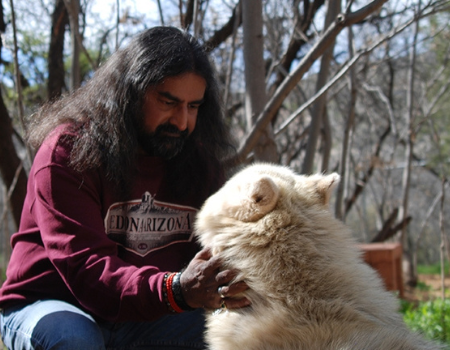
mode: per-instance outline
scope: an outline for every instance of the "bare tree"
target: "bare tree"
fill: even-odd
[[[408,84],[407,99],[406,103],[407,107],[406,119],[407,131],[407,136],[405,142],[405,161],[406,165],[403,172],[402,189],[402,205],[399,214],[400,221],[404,221],[408,214],[409,196],[411,173],[412,156],[414,151],[414,141],[415,137],[414,124],[414,90],[416,58],[417,43],[419,32],[419,21],[416,21],[412,45],[410,51],[410,57],[408,77]],[[408,284],[415,285],[417,281],[415,279],[413,259],[409,247],[409,241],[407,235],[407,227],[404,223],[402,227],[400,241],[403,247],[403,256],[408,262],[406,274],[407,282]],[[418,12],[420,12],[421,2],[420,0]]]
[[[440,209],[440,216],[439,223],[441,236],[440,253],[441,288],[441,297],[443,301],[445,298],[445,256],[446,256],[445,252],[447,237],[446,239],[444,219],[445,213],[444,214],[445,200],[445,195],[446,179],[443,179],[442,184],[442,193]]]
[[[71,75],[71,83],[70,90],[74,90],[79,87],[81,83],[80,78],[81,78],[80,69],[80,57],[79,28],[79,24],[78,20],[80,9],[80,0],[65,0],[66,8],[69,14],[69,18],[71,33],[71,54],[72,58]]]
[[[288,45],[282,57],[275,64],[278,66],[275,80],[270,87],[270,95],[272,95],[285,79],[287,74],[291,71],[292,66],[297,59],[300,51],[312,38],[307,36],[306,33],[310,30],[317,13],[325,3],[325,0],[305,0],[301,1],[297,0],[293,2],[292,10],[293,14],[293,30],[290,36]],[[303,11],[300,10],[301,7]]]
[[[337,35],[345,28],[362,20],[381,7],[387,0],[374,0],[365,6],[354,12],[350,12],[337,16],[329,27],[325,29],[323,33],[315,44],[308,52],[299,63],[296,68],[289,73],[270,99],[267,103],[264,109],[259,115],[252,128],[239,148],[237,156],[237,162],[242,162],[254,148],[260,137],[267,126],[272,120],[278,112],[282,104],[288,95],[312,65],[333,43]]]
[[[10,204],[10,208],[15,225],[18,227],[20,220],[21,213],[26,191],[27,175],[17,152],[13,141],[14,133],[12,121],[7,109],[2,95],[0,92],[0,172],[5,185],[7,189],[7,203],[4,205]],[[0,21],[0,32],[4,34],[6,27],[4,20],[3,6],[1,6]],[[3,41],[0,41],[0,56],[2,45]]]
[[[263,35],[262,30],[263,26],[262,15],[262,0],[256,1],[243,1],[242,7],[243,13],[244,51],[246,90],[245,98],[246,102],[246,107],[247,125],[251,128],[255,122],[256,118],[263,109],[267,100],[265,88],[265,67],[263,55]],[[261,130],[261,135],[253,150],[254,159],[277,163],[278,159],[276,145],[273,139],[273,130],[269,123],[262,132]]]
[[[347,171],[349,151],[352,131],[354,126],[355,118],[355,108],[357,95],[356,78],[356,71],[355,67],[351,67],[349,74],[349,83],[350,97],[348,105],[348,113],[346,121],[342,145],[342,150],[341,154],[339,172],[341,176],[341,181],[338,188],[336,197],[335,208],[336,217],[344,221],[345,221],[345,218],[343,210],[343,205],[345,193],[345,189],[347,188],[348,179],[348,175]],[[348,48],[350,57],[354,57],[354,51],[353,47],[354,43],[353,39],[353,31],[350,26],[348,29]]]
[[[68,14],[63,0],[55,0],[55,5],[52,17],[52,25],[50,39],[50,43],[48,59],[48,81],[47,88],[48,94],[48,99],[52,99],[60,96],[65,87],[64,47],[64,40],[66,28],[68,24]]]
[[[326,111],[327,94],[324,92],[314,104],[311,119],[309,136],[305,155],[302,168],[302,173],[307,174],[311,174],[313,171],[314,161],[318,139],[319,139],[320,129],[329,124],[324,120],[327,116]],[[316,91],[318,91],[325,85],[328,80],[330,65],[333,55],[335,40],[331,40],[328,47],[325,50],[321,59],[321,65],[316,85]],[[325,20],[325,28],[328,28],[341,12],[341,1],[336,1],[328,0],[327,14]],[[324,144],[327,149],[331,148],[330,142]],[[326,132],[330,133],[329,128]]]
[[[399,175],[403,170],[405,142],[405,99],[407,52],[399,38],[412,38],[411,34],[401,32],[410,29],[413,23],[449,7],[448,0],[421,0],[424,11],[414,14],[411,7],[420,1],[390,2],[379,0],[361,2],[349,1],[344,13],[332,12],[331,6],[337,6],[342,2],[319,0],[241,1],[247,8],[239,11],[239,1],[205,0],[181,0],[168,2],[157,1],[159,15],[152,19],[132,13],[132,9],[111,9],[111,23],[94,23],[102,29],[86,28],[86,16],[91,15],[84,1],[78,17],[82,28],[71,32],[89,61],[89,52],[99,51],[98,61],[86,75],[91,75],[101,61],[136,32],[155,24],[176,25],[198,36],[216,60],[227,103],[227,119],[241,143],[234,161],[269,160],[301,169],[301,164],[306,162],[319,171],[339,171],[343,178],[335,213],[350,224],[362,226],[358,237],[366,241],[396,239],[402,227],[424,216],[418,213],[414,199],[416,168],[411,169],[412,175],[407,216],[398,215],[403,200]],[[413,111],[416,118],[412,135],[416,137],[411,162],[426,162],[427,143],[420,139],[433,118],[431,110],[444,110],[448,94],[444,85],[431,96],[424,96],[423,91],[432,89],[425,80],[424,65],[436,67],[432,62],[421,57],[426,37],[422,34],[418,43],[420,65],[416,65],[416,81],[412,98],[416,103]],[[62,56],[63,40],[71,7],[62,8],[61,0],[55,1],[48,66],[48,95],[51,99],[64,91],[64,58],[73,54]],[[13,156],[17,121],[16,92],[5,84],[3,91],[4,110],[0,109],[0,129],[11,136],[1,135],[1,148]],[[25,89],[27,114],[45,98],[33,99],[45,87]],[[19,62],[23,77],[32,74],[34,52],[29,54],[27,63]],[[16,0],[29,17],[34,15],[27,7],[41,3]],[[12,160],[0,152],[0,168],[11,169]],[[9,189],[21,186],[15,171],[12,182],[2,175]],[[21,57],[27,57],[25,35],[21,42]],[[10,69],[5,69],[5,82],[15,80]],[[407,240],[411,241],[417,225],[410,225]],[[443,63],[435,75],[445,77],[446,68]],[[350,44],[339,33],[348,28]],[[43,69],[42,59],[37,57],[35,67]],[[322,16],[327,13],[331,16],[325,24]],[[247,120],[243,107],[245,100],[248,113]],[[450,132],[441,126],[436,132]],[[89,29],[89,36],[84,38],[85,29]],[[2,125],[5,121],[10,123],[10,128]],[[47,10],[48,19],[53,11]],[[430,238],[424,235],[423,243]],[[63,0],[70,5],[73,0]],[[12,148],[3,147],[8,142]]]

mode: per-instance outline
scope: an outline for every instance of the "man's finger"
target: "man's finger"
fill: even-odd
[[[237,299],[231,298],[227,298],[223,299],[223,301],[225,304],[226,308],[231,309],[237,309],[247,307],[251,305],[251,302],[246,298],[241,298]]]
[[[211,250],[208,248],[203,248],[202,250],[197,253],[195,257],[196,259],[205,260],[209,260],[212,256]]]
[[[225,295],[227,297],[232,297],[235,295],[242,293],[248,289],[249,288],[245,282],[241,281],[240,282],[234,283],[228,286],[224,286],[221,291],[223,295]]]
[[[216,276],[216,280],[219,285],[226,285],[230,283],[236,276],[236,272],[231,270],[222,270],[224,271],[220,271]]]

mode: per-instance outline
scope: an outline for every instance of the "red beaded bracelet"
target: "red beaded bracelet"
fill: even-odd
[[[183,311],[177,304],[174,298],[172,287],[173,279],[175,277],[176,273],[169,273],[171,274],[166,274],[164,277],[164,283],[163,290],[166,301],[168,307],[171,312],[182,313]]]

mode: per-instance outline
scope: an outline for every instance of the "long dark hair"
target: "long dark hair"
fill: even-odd
[[[174,178],[174,192],[185,193],[198,188],[204,181],[213,164],[219,165],[219,160],[231,150],[228,130],[225,125],[219,89],[212,62],[199,42],[189,34],[173,27],[154,27],[136,36],[127,47],[114,53],[104,65],[98,69],[93,78],[72,94],[54,102],[44,105],[33,117],[29,126],[28,142],[37,149],[49,133],[58,125],[69,122],[79,137],[75,140],[71,156],[71,166],[81,172],[103,166],[108,177],[116,186],[121,195],[125,195],[130,189],[136,159],[137,141],[136,132],[137,118],[142,118],[142,108],[145,95],[149,88],[162,82],[166,77],[175,76],[188,72],[196,73],[205,79],[207,85],[203,103],[198,111],[197,124],[182,152],[169,161],[170,176]]]

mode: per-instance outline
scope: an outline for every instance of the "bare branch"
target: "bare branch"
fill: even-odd
[[[281,105],[287,96],[310,68],[315,61],[320,57],[334,40],[339,33],[347,26],[354,24],[363,18],[363,14],[367,15],[371,13],[363,10],[368,7],[373,11],[383,5],[388,0],[375,0],[370,4],[353,14],[346,15],[340,14],[325,32],[321,38],[301,61],[296,68],[286,78],[273,95],[262,112],[257,119],[244,143],[240,147],[237,154],[237,162],[243,161],[247,155],[253,148],[260,136],[262,132],[276,114]]]
[[[247,137],[240,146],[237,154],[232,161],[239,163],[244,161],[255,145],[260,136],[262,131],[275,116],[278,110],[287,96],[295,87],[312,65],[324,52],[329,45],[342,30],[346,27],[352,25],[361,21],[371,13],[379,9],[388,0],[376,0],[355,12],[347,14],[340,14],[304,58],[300,62],[294,70],[288,74],[283,82],[272,96],[258,117]],[[291,122],[307,108],[318,98],[336,83],[351,67],[362,56],[370,52],[383,43],[403,31],[416,21],[439,12],[449,9],[448,0],[436,3],[432,3],[415,16],[401,25],[395,28],[383,38],[370,47],[363,50],[356,55],[342,68],[338,74],[339,76],[334,78],[308,101],[289,117],[289,121],[285,122],[279,130],[277,130],[277,134],[284,130],[290,122]]]
[[[83,40],[79,32],[75,30],[75,36],[78,44],[81,49],[85,55],[87,59],[93,70],[95,70],[97,67],[93,60],[91,58],[87,50],[83,44]],[[69,1],[70,0],[64,0],[65,5],[70,18],[73,20],[75,15],[72,10],[72,7]],[[73,30],[73,29],[74,28],[70,29]]]
[[[223,27],[218,30],[214,32],[213,36],[206,41],[204,45],[209,51],[211,51],[218,46],[234,33],[235,27],[239,27],[242,23],[242,11],[239,11],[238,8],[240,5],[238,3],[233,10],[232,14],[227,23]]]

